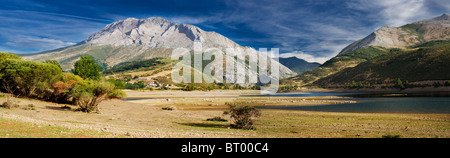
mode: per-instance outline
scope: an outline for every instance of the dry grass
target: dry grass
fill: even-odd
[[[242,130],[230,128],[230,122],[206,121],[207,119],[219,116],[230,121],[230,117],[222,114],[227,107],[224,102],[237,101],[260,105],[265,101],[269,103],[267,98],[238,98],[239,94],[250,94],[254,92],[246,91],[195,91],[191,92],[173,91],[142,92],[132,91],[127,91],[128,96],[136,98],[157,98],[153,99],[131,101],[111,100],[104,101],[99,105],[101,114],[89,114],[62,107],[71,105],[51,103],[37,100],[22,98],[14,98],[14,102],[22,107],[31,104],[35,105],[36,110],[25,110],[21,108],[4,109],[0,107],[0,137],[131,137],[226,137],[259,137],[282,138],[301,137],[326,138],[330,137],[345,138],[380,138],[384,135],[399,135],[403,138],[413,137],[430,138],[450,138],[450,114],[414,114],[362,113],[320,112],[277,110],[261,109],[261,117],[257,118],[255,124],[256,130]],[[280,97],[271,99],[273,103],[279,103],[297,105],[313,103],[327,103],[318,100],[323,98],[300,98]],[[162,110],[163,107],[173,107],[172,111]],[[0,98],[1,103],[7,98]],[[47,127],[50,123],[52,127]]]

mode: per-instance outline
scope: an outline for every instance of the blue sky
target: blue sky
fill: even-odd
[[[325,0],[197,0],[150,0],[146,1],[140,0],[57,0],[0,0],[0,51],[16,53],[31,53],[49,50],[76,44],[110,23],[131,17],[138,18],[146,18],[154,16],[162,17],[177,23],[185,23],[195,25],[207,31],[215,31],[244,46],[250,46],[256,48],[279,48],[282,57],[294,56],[308,60],[321,63],[334,56],[347,45],[366,36],[381,26],[399,26],[419,20],[435,17],[450,12],[450,2],[446,0]]]

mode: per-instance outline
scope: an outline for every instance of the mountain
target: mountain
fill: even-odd
[[[442,15],[431,19],[427,19],[404,25],[400,27],[394,27],[384,26],[364,38],[354,42],[346,47],[335,57],[334,57],[315,69],[309,71],[285,80],[288,81],[303,85],[309,84],[326,77],[332,75],[345,69],[354,67],[364,62],[378,57],[382,55],[388,55],[403,49],[408,49],[417,45],[432,41],[446,40],[450,40],[450,14],[444,14]]]
[[[201,41],[203,50],[210,48],[217,48],[223,52],[226,52],[226,48],[233,48],[241,52],[248,52],[262,55],[261,53],[249,47],[245,47],[241,46],[229,39],[215,32],[207,32],[193,25],[173,23],[165,19],[158,17],[151,17],[147,19],[140,19],[130,18],[109,24],[99,31],[89,36],[83,41],[75,45],[63,48],[34,54],[22,55],[23,59],[34,60],[56,59],[60,62],[64,70],[70,70],[81,55],[90,55],[99,63],[105,67],[110,68],[121,63],[150,59],[160,57],[169,57],[174,49],[179,48],[185,48],[193,51],[194,41]],[[295,72],[273,60],[270,61],[280,66],[280,78],[284,78],[296,75]],[[243,67],[248,71],[248,65],[238,62],[237,67]],[[236,63],[235,58],[227,57],[226,60],[232,60]],[[218,62],[212,64],[223,64]]]
[[[360,82],[365,85],[386,84],[388,85],[393,83],[398,78],[404,81],[414,82],[432,80],[450,80],[450,73],[447,73],[450,67],[450,41],[439,41],[435,42],[429,42],[407,49],[399,50],[385,54],[361,63],[354,67],[344,69],[336,73],[320,79],[313,83],[322,86],[337,85],[344,86],[350,84],[351,81]]]
[[[431,41],[442,40],[446,40],[450,39],[450,14],[445,14],[431,19],[427,19],[419,21],[399,27],[384,26],[372,33],[366,37],[351,44],[343,49],[339,54],[343,54],[360,48],[364,48],[370,46],[380,46],[386,48],[404,48],[426,42]]]
[[[321,65],[320,63],[313,62],[311,63],[299,58],[295,57],[289,57],[287,58],[278,58],[279,63],[287,67],[291,70],[299,74],[315,68]]]

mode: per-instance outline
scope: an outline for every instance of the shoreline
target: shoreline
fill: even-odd
[[[408,88],[401,90],[402,89],[390,88],[364,88],[356,89],[336,88],[302,88],[298,90],[285,90],[279,92],[286,93],[305,92],[338,92],[336,93],[343,92],[450,92],[450,87],[437,87],[439,88],[431,87],[418,87],[416,88]]]

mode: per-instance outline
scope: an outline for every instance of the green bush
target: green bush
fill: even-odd
[[[126,93],[119,89],[115,89],[111,91],[112,92],[107,93],[107,98],[114,99],[118,98],[122,98],[126,97]]]
[[[383,134],[382,138],[401,138],[401,135],[397,135],[388,134],[384,135]]]
[[[197,89],[197,88],[194,84],[191,84],[187,85],[181,90],[186,91],[192,91]]]
[[[215,117],[206,119],[206,121],[215,121],[222,122],[226,122],[229,121],[219,116],[217,116]]]
[[[114,84],[115,88],[118,89],[123,89],[125,88],[125,84],[126,84],[123,80],[119,79],[108,79],[107,81],[113,84]]]
[[[102,81],[101,81],[84,80],[84,81],[77,83],[73,89],[70,92],[74,99],[75,104],[80,107],[79,111],[87,112],[98,111],[98,104],[104,99],[106,95],[114,90],[114,85],[108,82]]]
[[[28,110],[35,110],[35,108],[34,104],[29,104],[23,109]]]
[[[253,126],[254,122],[253,118],[255,117],[259,117],[261,115],[259,110],[249,105],[243,105],[236,103],[226,103],[230,108],[230,117],[234,123],[235,128],[251,130],[255,129]]]

